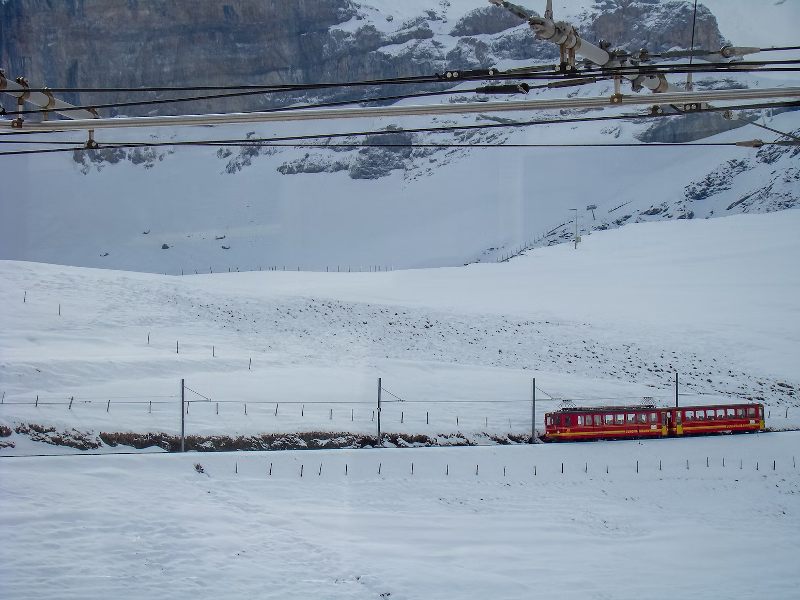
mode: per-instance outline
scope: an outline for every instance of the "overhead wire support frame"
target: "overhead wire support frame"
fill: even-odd
[[[14,80],[7,79],[4,71],[0,68],[0,92],[8,94],[17,98],[18,113],[15,119],[9,122],[12,129],[22,130],[25,124],[22,114],[22,108],[25,102],[32,104],[43,110],[43,118],[47,123],[50,111],[71,119],[80,119],[86,121],[97,119],[99,115],[93,108],[76,107],[71,104],[55,98],[52,92],[46,88],[41,88],[41,91],[32,91],[28,82],[24,77],[19,77]],[[88,139],[86,143],[86,148],[97,148],[97,144],[94,139],[94,128],[85,126],[81,128],[88,130]]]
[[[453,114],[469,114],[499,112],[519,112],[566,109],[600,109],[612,106],[646,106],[656,104],[674,104],[680,106],[691,106],[702,102],[789,98],[800,98],[800,86],[783,88],[710,90],[695,92],[665,92],[656,96],[622,95],[613,99],[606,97],[543,99],[468,103],[373,107],[357,107],[311,110],[305,109],[274,112],[231,113],[141,117],[82,119],[23,123],[21,128],[12,126],[10,121],[0,121],[0,130],[10,130],[43,132],[89,130],[111,128],[124,128],[178,126],[197,126],[248,123],[282,122],[361,118],[444,115]]]

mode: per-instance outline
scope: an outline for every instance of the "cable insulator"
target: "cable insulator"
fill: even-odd
[[[477,93],[494,94],[507,94],[528,93],[530,89],[529,85],[523,82],[519,84],[495,85],[492,85],[480,87],[475,90]]]

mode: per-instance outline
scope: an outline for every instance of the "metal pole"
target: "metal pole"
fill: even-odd
[[[381,431],[381,392],[382,390],[381,379],[379,376],[378,381],[378,385],[377,408],[377,428],[378,442],[380,446],[382,446]]]
[[[676,408],[679,407],[679,375],[677,371],[675,374],[675,404]]]
[[[185,379],[182,378],[181,381],[181,452],[185,452],[185,413],[184,409],[185,393]]]
[[[532,380],[532,405],[531,428],[532,432],[531,443],[534,444],[536,443],[535,416],[536,414],[535,408],[536,398],[536,388],[535,377]]]

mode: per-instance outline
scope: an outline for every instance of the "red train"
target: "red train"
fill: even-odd
[[[545,441],[570,441],[675,437],[721,433],[757,432],[765,429],[763,404],[736,404],[730,405],[690,406],[667,408],[657,407],[653,405],[562,408],[558,411],[545,414]]]

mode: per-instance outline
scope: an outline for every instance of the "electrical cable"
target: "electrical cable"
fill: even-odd
[[[800,46],[784,46],[780,47],[773,47],[759,48],[759,52],[782,51],[793,51],[800,50]]]
[[[277,84],[265,85],[251,84],[235,85],[120,87],[79,87],[29,88],[28,92],[74,93],[168,92],[183,91],[222,91],[243,90],[255,93],[274,93],[357,87],[370,87],[386,85],[409,85],[429,83],[444,84],[451,84],[465,81],[524,78],[529,79],[555,79],[593,73],[614,73],[642,69],[666,69],[689,66],[685,64],[643,63],[637,66],[601,68],[596,66],[586,70],[562,71],[554,64],[518,68],[511,71],[500,71],[495,69],[455,70],[459,77],[447,78],[439,74],[344,82],[329,82],[306,84]],[[742,67],[756,67],[782,65],[798,64],[798,59],[786,60],[723,62],[709,62],[691,66],[700,69],[742,70]],[[718,54],[718,51],[704,53],[707,55]]]
[[[411,143],[353,143],[339,144],[287,143],[267,144],[263,147],[314,148],[365,148],[369,147],[392,148],[491,148],[511,149],[532,148],[646,148],[683,147],[753,147],[798,145],[800,142],[790,141],[781,141],[769,142],[750,140],[736,142],[695,142],[681,143],[677,142],[659,143],[543,143],[539,144],[533,143]],[[0,156],[31,155],[92,150],[81,146],[80,147],[11,151],[1,151]],[[233,146],[247,147],[253,145],[245,143],[203,142],[194,142],[190,144],[176,143],[169,144],[175,146],[212,146],[216,147]],[[135,148],[148,147],[148,144],[121,144],[113,146],[104,146],[109,149]]]
[[[193,393],[207,401],[213,401],[208,397],[196,391],[189,387],[184,385],[184,389]]]
[[[385,392],[395,398],[400,402],[404,402],[406,401],[395,394],[388,390],[382,387],[381,386],[381,390]]]
[[[455,89],[423,92],[358,99],[325,102],[296,106],[297,105],[265,109],[249,112],[278,112],[292,110],[346,106],[352,104],[365,104],[395,101],[407,99],[448,95],[476,93],[498,94],[525,93],[531,89],[540,89],[556,87],[569,87],[570,79],[556,85],[546,84],[531,86],[525,84],[515,86],[515,90],[500,91],[499,86],[492,86],[496,89],[476,88],[461,90]],[[244,92],[175,98],[171,99],[161,99],[75,106],[61,109],[61,113],[72,111],[95,109],[116,108],[181,103],[214,99],[222,99],[264,94],[261,90]],[[9,113],[9,116],[15,116],[33,114],[52,113],[51,109],[30,109]],[[598,81],[598,77],[590,77],[583,80],[574,80],[571,85],[584,85]]]
[[[800,143],[800,137],[794,134],[781,131],[767,126],[757,122],[758,121],[754,121],[750,123],[755,126],[760,128],[785,137],[790,138]]]
[[[687,113],[682,111],[677,114],[651,113],[622,114],[591,117],[571,117],[559,119],[542,119],[508,123],[504,122],[438,127],[396,129],[386,129],[374,131],[363,131],[278,137],[223,140],[177,141],[103,144],[102,148],[123,148],[181,146],[240,146],[275,145],[280,142],[288,142],[355,137],[423,133],[440,133],[501,128],[510,128],[546,125],[624,120],[638,120],[659,119],[684,115],[739,110],[751,110],[771,108],[787,108],[800,107],[800,100],[786,102],[767,102],[728,106],[708,107]],[[86,150],[86,147],[45,149],[39,151],[22,151],[0,152],[0,156],[37,153],[47,153],[80,150]]]

